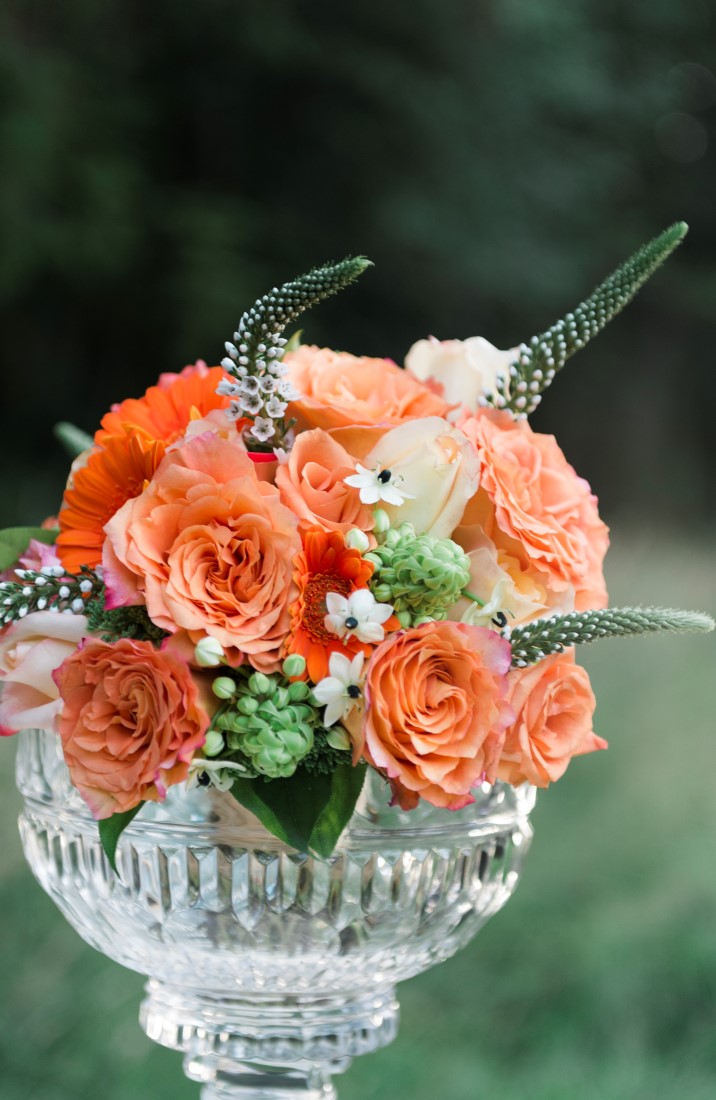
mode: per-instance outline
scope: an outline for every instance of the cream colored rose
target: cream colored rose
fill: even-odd
[[[0,634],[0,735],[8,735],[26,728],[40,729],[52,732],[62,708],[62,699],[52,675],[75,650],[87,632],[87,620],[85,616],[40,611],[32,613],[13,623]]]
[[[504,549],[498,549],[480,527],[459,527],[453,534],[453,538],[466,552],[470,561],[471,579],[467,589],[482,603],[465,598],[461,599],[451,612],[448,618],[477,626],[490,626],[501,612],[510,627],[524,624],[545,616],[574,610],[574,588],[556,592],[550,585],[548,576],[534,569],[528,561]]]
[[[480,405],[480,397],[494,392],[499,374],[508,375],[510,363],[514,362],[517,354],[515,349],[503,351],[495,347],[482,337],[473,337],[463,341],[457,340],[438,341],[434,336],[415,343],[406,355],[405,366],[413,376],[423,382],[434,381],[443,386],[443,396],[449,405],[464,405],[474,412]]]
[[[417,534],[428,533],[439,538],[449,537],[461,518],[467,503],[477,490],[479,479],[479,460],[475,449],[461,432],[441,417],[428,417],[407,422],[387,432],[363,462],[367,468],[390,472],[391,483],[406,493],[407,498],[402,505],[382,504],[394,525],[406,522],[413,524]]]

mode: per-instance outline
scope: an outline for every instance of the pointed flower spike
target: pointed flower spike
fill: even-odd
[[[277,288],[275,287],[257,301],[241,318],[231,347],[236,347],[237,359],[229,358],[222,362],[228,372],[257,375],[269,368],[267,364],[283,357],[287,342],[281,338],[284,329],[310,307],[331,296],[356,280],[372,263],[364,257],[349,257],[338,263],[325,265],[314,269]]]
[[[540,335],[516,349],[517,358],[509,367],[509,377],[501,378],[488,403],[512,411],[517,417],[525,417],[535,410],[541,399],[541,394],[551,383],[568,358],[590,341],[628,304],[642,286],[683,240],[688,230],[686,223],[679,221],[639,249],[600,284],[586,300]]]
[[[556,615],[548,619],[542,619],[504,633],[512,645],[512,668],[522,668],[535,663],[545,657],[565,650],[574,645],[588,643],[602,637],[635,635],[653,632],[668,631],[682,633],[694,632],[705,633],[714,629],[714,619],[702,613],[662,608],[610,608],[606,609]]]

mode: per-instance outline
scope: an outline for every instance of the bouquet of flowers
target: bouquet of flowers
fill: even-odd
[[[147,800],[162,800],[173,783],[198,783],[229,792],[279,838],[302,851],[329,856],[352,813],[368,767],[386,777],[397,805],[410,811],[422,800],[453,811],[470,803],[475,785],[497,781],[545,787],[564,773],[572,757],[607,747],[591,728],[595,702],[587,674],[574,660],[573,646],[603,637],[667,630],[710,630],[715,623],[704,615],[662,609],[608,608],[603,566],[609,535],[588,484],[573,471],[553,437],[533,432],[527,419],[565,362],[619,312],[687,232],[679,223],[643,247],[566,317],[526,344],[502,352],[483,339],[418,341],[407,354],[405,366],[304,344],[299,333],[283,335],[306,309],[353,282],[370,264],[361,257],[321,267],[265,294],[242,316],[219,367],[198,363],[111,407],[92,438],[67,423],[57,428],[74,457],[58,516],[37,527],[0,531],[0,733],[34,727],[58,733],[72,781],[98,821],[103,848],[113,864],[119,834]]]

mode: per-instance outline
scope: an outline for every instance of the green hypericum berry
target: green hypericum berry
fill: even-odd
[[[384,542],[364,556],[376,566],[370,585],[373,595],[379,602],[392,604],[402,626],[415,626],[427,621],[445,619],[449,611],[460,598],[470,579],[470,562],[463,549],[450,539],[439,539],[427,534],[417,536],[412,525],[406,523],[387,532]]]

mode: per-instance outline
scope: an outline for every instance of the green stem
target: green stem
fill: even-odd
[[[485,601],[480,598],[473,593],[467,590],[462,590],[462,596],[463,596],[473,601],[482,607],[486,606],[485,605]]]

